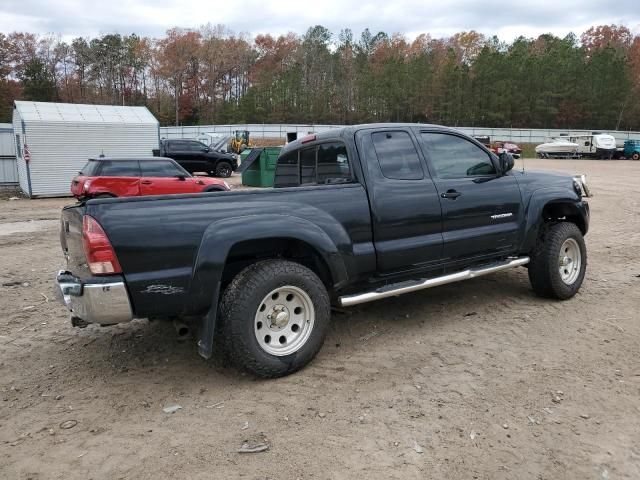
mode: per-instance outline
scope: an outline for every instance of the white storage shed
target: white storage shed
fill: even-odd
[[[101,155],[116,157],[120,156],[143,157],[152,156],[152,149],[159,149],[159,123],[146,107],[134,107],[15,101],[13,115],[13,125],[20,188],[30,197],[63,196],[70,195],[70,184],[72,179],[90,158],[95,158]]]

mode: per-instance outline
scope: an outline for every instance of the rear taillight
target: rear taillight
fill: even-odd
[[[121,273],[121,268],[114,250],[106,234],[98,222],[92,216],[86,215],[83,218],[83,245],[88,265],[92,274],[97,275],[105,275],[117,273]]]

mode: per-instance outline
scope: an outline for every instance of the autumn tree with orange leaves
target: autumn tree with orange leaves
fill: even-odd
[[[206,25],[198,29],[171,29],[158,39],[129,35],[107,34],[92,38],[77,38],[67,43],[54,35],[39,36],[28,32],[0,33],[0,121],[11,121],[12,102],[17,99],[124,105],[146,105],[164,125],[228,123],[326,123],[345,124],[384,121],[416,121],[458,126],[609,129],[640,129],[640,37],[634,36],[627,27],[618,25],[593,26],[578,37],[572,34],[562,38],[547,34],[532,38],[520,37],[508,43],[475,31],[461,32],[447,38],[434,38],[425,32],[410,40],[403,35],[365,30],[358,35],[346,28],[336,35],[321,25],[312,26],[302,35],[259,35],[254,38],[238,35],[221,25]]]

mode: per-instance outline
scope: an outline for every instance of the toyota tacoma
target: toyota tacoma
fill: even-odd
[[[514,160],[507,152],[497,156],[477,141],[451,128],[418,124],[375,124],[339,128],[291,142],[283,148],[277,163],[274,188],[218,193],[88,200],[62,209],[61,241],[68,268],[57,275],[60,294],[76,327],[92,323],[107,325],[143,318],[195,323],[200,354],[207,359],[220,348],[240,367],[265,378],[287,375],[305,366],[319,351],[328,330],[332,305],[346,307],[518,267],[526,267],[533,290],[542,297],[563,300],[574,297],[583,282],[588,258],[584,240],[589,224],[588,189],[584,176],[514,170]]]

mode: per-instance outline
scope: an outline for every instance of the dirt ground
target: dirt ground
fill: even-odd
[[[230,478],[273,479],[431,478],[436,479],[640,479],[640,162],[527,160],[526,167],[587,174],[593,193],[587,277],[579,295],[566,303],[539,299],[531,292],[524,268],[365,305],[334,315],[330,335],[316,360],[303,371],[283,379],[262,382],[215,361],[200,359],[194,342],[178,343],[172,325],[142,321],[114,327],[72,328],[66,310],[52,299],[53,276],[62,263],[57,227],[58,211],[69,199],[0,201],[0,479],[226,479]],[[270,450],[251,454],[236,453],[245,440],[267,442]],[[172,415],[162,411],[164,407],[177,404],[183,408]]]

